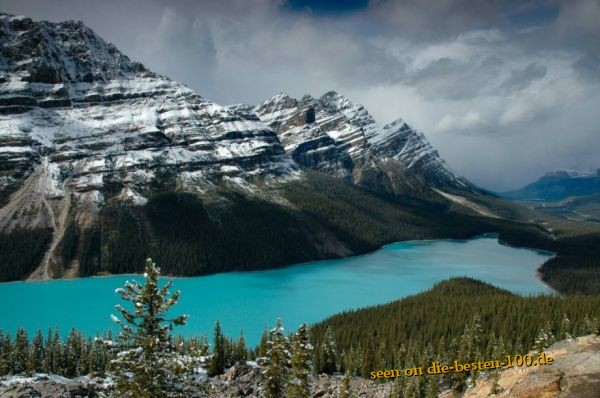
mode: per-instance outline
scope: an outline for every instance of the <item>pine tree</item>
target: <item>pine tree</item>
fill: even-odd
[[[83,352],[83,339],[80,333],[74,329],[72,329],[67,337],[64,347],[64,353],[63,353],[65,364],[65,376],[71,378],[79,375],[83,373],[86,367],[85,364],[85,356]]]
[[[293,338],[292,345],[291,368],[291,374],[289,386],[287,392],[288,398],[306,398],[310,396],[310,390],[309,379],[312,367],[312,354],[313,348],[310,342],[310,338],[308,326],[304,322],[299,328]]]
[[[209,367],[208,372],[211,376],[222,374],[224,372],[225,364],[225,348],[224,337],[218,320],[215,325],[213,341],[214,345],[213,352],[211,358]]]
[[[429,376],[427,379],[427,383],[425,397],[428,398],[437,398],[439,394],[440,390],[439,381],[437,376]]]
[[[9,332],[6,335],[2,336],[2,332],[0,330],[0,375],[4,375],[12,373],[12,363],[11,359],[12,351],[12,344]]]
[[[337,347],[335,341],[333,329],[329,327],[325,330],[324,339],[321,349],[321,367],[320,372],[324,373],[331,374],[335,373],[337,369]]]
[[[265,357],[268,349],[269,334],[265,327],[261,335],[261,336],[257,350],[257,357]]]
[[[585,314],[585,316],[582,322],[579,335],[586,335],[596,333],[597,329],[597,328],[593,321],[588,315],[589,314]]]
[[[567,314],[565,313],[561,322],[560,331],[560,339],[565,339],[569,340],[572,339],[571,331],[572,332],[571,322],[567,316]]]
[[[352,393],[351,384],[351,373],[347,370],[344,375],[340,389],[339,398],[351,398],[353,397]]]
[[[28,368],[28,373],[44,372],[45,356],[45,349],[41,330],[38,330],[35,335],[30,348]]]
[[[266,398],[281,398],[285,396],[286,384],[288,377],[290,361],[289,341],[284,333],[284,329],[280,318],[277,318],[276,325],[269,333],[269,339],[267,343],[267,349],[266,356],[261,359],[261,366],[263,366],[263,374],[266,380],[264,388],[264,394]]]
[[[505,352],[504,340],[500,336],[498,339],[494,339],[490,355],[493,360],[500,360],[500,358],[504,356]],[[494,369],[491,376],[492,380],[492,384],[490,392],[490,395],[496,395],[498,394],[503,390],[499,384],[500,374],[500,369]]]
[[[52,357],[49,373],[61,375],[64,373],[63,366],[63,347],[58,330],[55,330],[53,335],[51,344],[48,347],[48,349],[51,354],[51,359]]]
[[[420,397],[418,385],[418,377],[411,377],[407,379],[404,395],[400,395],[405,398],[418,398]]]
[[[190,365],[182,359],[175,349],[171,335],[173,327],[185,324],[187,319],[185,315],[169,319],[165,314],[178,302],[180,291],[171,294],[169,290],[172,286],[172,279],[163,287],[158,286],[160,269],[148,258],[145,267],[145,285],[136,281],[126,282],[124,287],[116,290],[122,299],[132,303],[134,310],[130,311],[120,305],[116,305],[125,322],[113,315],[113,321],[121,328],[116,341],[100,340],[104,345],[116,351],[116,358],[111,361],[109,368],[114,372],[118,396],[153,398],[182,396],[180,389]]]
[[[29,349],[29,342],[28,338],[27,333],[23,328],[19,328],[16,335],[15,340],[13,352],[12,365],[12,371],[16,374],[24,373],[27,369],[28,365]]]
[[[463,333],[460,339],[460,346],[457,360],[461,363],[466,363],[482,359],[479,347],[482,340],[482,328],[480,322],[480,318],[479,314],[475,314],[470,323],[466,325]],[[477,372],[461,372],[453,374],[454,382],[452,387],[455,392],[462,392],[469,384],[473,383],[477,375]]]
[[[246,346],[246,342],[244,336],[243,331],[242,331],[235,345],[234,350],[233,361],[235,362],[239,362],[243,363],[247,360],[248,354]]]
[[[546,322],[545,326],[539,331],[534,343],[534,347],[537,351],[541,351],[549,347],[555,340],[554,334],[551,327],[550,322]]]

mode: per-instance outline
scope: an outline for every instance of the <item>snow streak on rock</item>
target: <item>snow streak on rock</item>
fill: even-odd
[[[145,203],[144,192],[159,173],[171,173],[182,188],[202,191],[222,182],[245,185],[267,178],[271,180],[295,178],[299,171],[285,153],[275,133],[251,113],[219,106],[203,98],[187,87],[150,71],[140,64],[131,61],[111,44],[107,43],[80,22],[49,23],[1,14],[0,19],[0,151],[0,190],[22,182],[38,168],[43,168],[45,196],[59,198],[68,190],[79,198],[85,196],[99,202],[106,200],[106,193],[140,204]]]
[[[261,120],[276,130],[286,151],[301,165],[335,175],[352,179],[358,168],[393,159],[399,161],[406,169],[424,178],[429,183],[438,186],[466,187],[467,183],[450,169],[422,133],[412,128],[401,119],[383,126],[378,125],[374,119],[362,105],[354,104],[345,97],[335,92],[329,92],[317,99],[307,95],[300,100],[294,99],[283,93],[270,98],[253,109]]]

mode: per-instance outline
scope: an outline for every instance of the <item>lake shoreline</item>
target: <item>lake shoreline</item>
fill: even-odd
[[[226,335],[237,336],[242,329],[248,341],[258,340],[261,331],[280,316],[292,330],[302,322],[313,323],[338,313],[384,304],[427,291],[437,283],[455,277],[466,277],[484,282],[523,296],[555,293],[537,276],[536,271],[551,255],[539,251],[512,247],[501,243],[496,236],[487,234],[473,239],[457,240],[414,240],[389,244],[376,251],[343,259],[323,260],[268,270],[231,272],[193,277],[160,278],[176,280],[174,288],[183,292],[176,312],[191,314],[189,324],[181,332],[185,335],[209,334],[218,319]],[[4,299],[0,306],[1,327],[7,331],[21,326],[30,332],[40,329],[59,327],[65,331],[73,327],[92,335],[111,326],[109,316],[120,299],[114,290],[133,278],[143,283],[143,276],[138,273],[45,281],[40,283],[14,282],[0,284],[0,293]]]
[[[557,256],[557,253],[547,250],[524,246],[516,246],[508,243],[499,238],[499,233],[493,232],[488,232],[475,235],[471,237],[462,239],[451,238],[431,239],[419,239],[391,242],[383,245],[372,251],[354,255],[329,259],[324,259],[298,263],[294,263],[276,267],[254,270],[236,270],[207,274],[185,276],[161,275],[161,278],[166,278],[176,280],[184,280],[192,278],[207,277],[218,275],[235,274],[243,274],[277,270],[291,267],[304,266],[308,264],[315,265],[324,262],[362,257],[370,255],[389,246],[401,243],[403,244],[437,242],[460,242],[464,243],[471,240],[492,238],[496,239],[499,244],[515,249],[524,249],[546,254],[553,255],[547,261]],[[105,272],[101,275],[94,275],[70,278],[60,278],[45,280],[23,280],[0,282],[0,285],[4,284],[24,282],[33,284],[40,283],[45,283],[57,281],[73,281],[91,278],[108,278],[118,276],[144,277],[142,273],[133,273],[113,274]],[[542,279],[543,275],[541,269],[545,263],[536,270],[536,277],[546,286],[555,293],[560,294],[556,289],[549,285]]]

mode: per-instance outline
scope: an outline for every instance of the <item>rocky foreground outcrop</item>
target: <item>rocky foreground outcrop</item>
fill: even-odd
[[[547,355],[553,357],[555,361],[552,365],[533,367],[516,367],[502,371],[499,380],[501,391],[496,396],[500,398],[595,398],[600,396],[600,336],[590,335],[571,340],[558,342],[545,351]],[[31,377],[13,376],[0,378],[0,398],[30,398],[34,397],[55,398],[74,398],[115,397],[112,391],[112,383],[109,377],[83,377],[71,380],[59,376],[45,375],[36,375]],[[210,379],[200,378],[189,386],[184,394],[188,397],[217,397],[228,398],[241,397],[258,398],[263,396],[264,379],[258,366],[239,365],[231,368],[224,374]],[[353,396],[358,397],[378,398],[389,397],[393,383],[380,384],[361,378],[354,378],[351,383]],[[342,376],[319,375],[311,380],[313,397],[333,398],[338,397],[342,381]],[[483,374],[478,380],[477,385],[466,392],[463,398],[489,398],[492,385],[491,376]],[[448,398],[452,396],[451,391],[445,391],[439,397]]]
[[[600,336],[591,335],[578,338],[571,341],[564,340],[553,345],[545,351],[547,355],[552,357],[556,360],[552,365],[532,367],[516,367],[508,369],[502,372],[499,382],[502,391],[496,395],[500,398],[552,398],[556,397],[565,398],[595,398],[600,397]],[[488,397],[493,383],[490,378],[481,378],[476,386],[465,394],[465,398],[480,398]]]
[[[31,398],[35,397],[52,398],[116,398],[113,389],[113,384],[109,377],[82,377],[71,380],[63,377],[50,375],[37,375],[30,377],[15,376],[0,378],[0,398]],[[207,380],[203,379],[190,383],[183,395],[190,398],[232,398],[236,397],[258,398],[263,397],[264,380],[259,368],[246,365],[239,365],[231,368],[224,374]],[[342,376],[320,375],[312,379],[312,397],[333,398],[338,396],[342,381]],[[351,383],[352,389],[356,397],[366,397],[381,398],[388,397],[391,383],[385,385],[373,383],[372,381],[360,378],[354,378]]]

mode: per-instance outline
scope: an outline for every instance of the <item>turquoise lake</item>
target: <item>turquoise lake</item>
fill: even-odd
[[[536,269],[553,255],[549,253],[528,249],[510,247],[499,243],[495,237],[480,237],[464,241],[449,240],[404,242],[391,244],[369,254],[343,259],[302,264],[275,270],[231,273],[189,278],[176,278],[174,288],[181,291],[181,300],[175,312],[190,314],[188,325],[179,329],[182,334],[211,334],[215,321],[219,320],[227,336],[237,337],[242,329],[248,342],[255,345],[265,327],[271,327],[277,317],[281,317],[287,329],[295,329],[303,322],[314,322],[341,311],[383,303],[424,291],[437,282],[453,276],[467,276],[482,280],[517,293],[526,295],[552,292],[536,276]],[[13,282],[0,284],[0,327],[5,331],[14,332],[20,325],[32,333],[37,329],[59,328],[63,334],[73,327],[92,335],[113,327],[110,316],[120,299],[114,290],[130,279],[144,280],[142,276],[129,275],[43,282]]]

